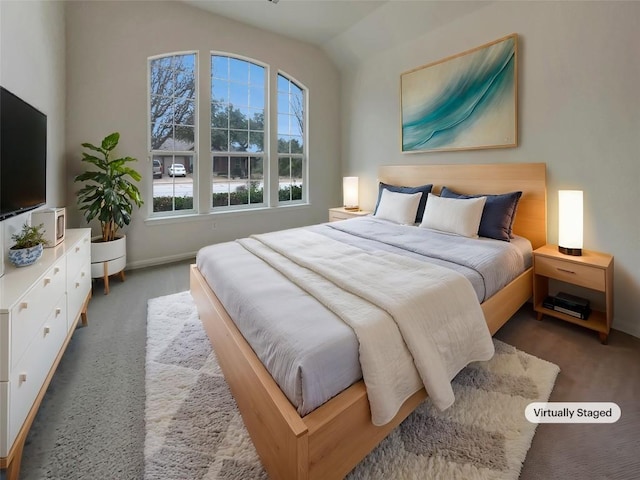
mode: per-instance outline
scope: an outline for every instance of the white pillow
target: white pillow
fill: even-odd
[[[419,227],[429,228],[468,237],[477,237],[480,222],[487,197],[481,197],[465,199],[440,197],[429,193],[422,222]]]
[[[416,219],[416,215],[419,203],[422,196],[421,192],[410,194],[394,192],[387,189],[383,189],[381,197],[374,217],[384,219],[401,224],[414,224]]]

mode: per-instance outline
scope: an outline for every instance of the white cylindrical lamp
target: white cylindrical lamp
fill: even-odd
[[[358,177],[354,176],[348,177],[343,177],[343,205],[346,210],[359,210],[359,192],[358,187],[359,181]]]
[[[558,198],[559,200],[559,230],[558,249],[562,254],[578,256],[582,255],[583,241],[583,191],[577,190],[560,190]]]

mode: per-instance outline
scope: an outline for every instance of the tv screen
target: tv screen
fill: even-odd
[[[46,167],[47,145],[47,116],[4,88],[0,86],[0,220],[34,209],[46,203]]]

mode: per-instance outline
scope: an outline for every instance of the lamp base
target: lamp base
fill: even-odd
[[[360,211],[359,206],[344,206],[343,208],[347,211]]]
[[[558,246],[558,251],[563,254],[567,255],[576,256],[581,256],[582,254],[582,249],[580,248],[573,248]]]

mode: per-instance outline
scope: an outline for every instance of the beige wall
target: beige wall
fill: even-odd
[[[66,201],[66,186],[64,151],[65,129],[65,51],[64,6],[58,2],[38,2],[0,1],[0,84],[47,115],[48,128],[47,145],[47,207],[63,206]],[[3,261],[6,256],[6,251],[12,244],[10,237],[29,217],[28,213],[0,222],[0,250]],[[0,259],[0,271],[2,271],[2,263]]]
[[[270,64],[273,73],[282,70],[309,88],[309,113],[310,205],[264,210],[252,213],[203,215],[195,218],[162,222],[146,221],[148,204],[135,213],[132,223],[125,231],[128,237],[128,266],[143,266],[193,255],[201,246],[266,231],[327,221],[327,209],[340,200],[340,141],[339,74],[325,53],[319,48],[213,15],[199,9],[177,2],[92,2],[67,2],[67,126],[68,182],[84,168],[80,160],[82,142],[98,142],[108,133],[118,131],[122,134],[118,152],[140,159],[137,168],[141,173],[148,169],[147,136],[147,57],[159,54],[190,50],[199,50],[201,91],[206,91],[208,67],[206,61],[211,50],[231,52]],[[207,131],[206,98],[202,98],[200,151],[207,155]],[[151,176],[147,175],[139,185],[146,199],[151,188]],[[74,207],[76,186],[67,195],[67,204]],[[200,198],[206,201],[208,195],[205,184]],[[83,223],[77,213],[71,221]]]
[[[494,2],[409,41],[360,56],[343,69],[343,174],[361,176],[361,205],[372,207],[375,201],[377,166],[384,164],[528,162],[546,162],[548,179],[548,241],[557,243],[557,191],[566,188],[583,189],[585,202],[584,248],[608,252],[615,256],[615,327],[640,337],[640,221],[636,212],[640,203],[640,111],[638,46],[640,42],[640,2]],[[401,73],[502,37],[511,33],[519,33],[519,111],[520,143],[518,148],[475,151],[402,154],[400,150],[399,103],[399,81]],[[382,24],[387,26],[386,38],[392,39],[395,30],[401,38],[403,2],[390,2],[330,44],[329,49],[336,59],[351,44],[351,52]],[[411,4],[412,24],[419,13],[417,4]]]

